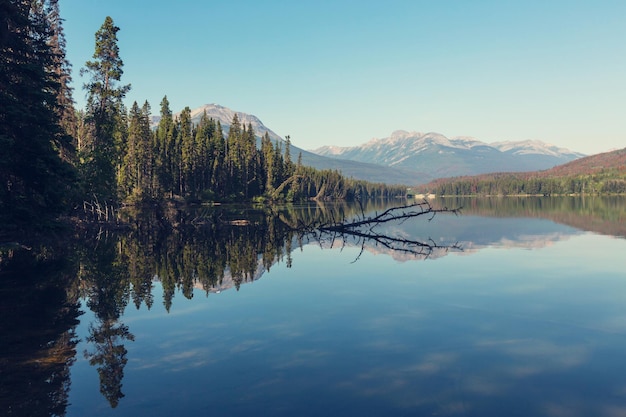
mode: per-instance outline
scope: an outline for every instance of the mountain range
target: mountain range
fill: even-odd
[[[470,137],[462,137],[448,138],[438,133],[422,133],[399,130],[392,133],[389,138],[373,139],[361,146],[347,147],[324,146],[310,151],[291,145],[291,154],[294,159],[301,153],[303,164],[320,169],[332,169],[341,171],[344,176],[380,183],[414,185],[426,183],[434,179],[454,176],[473,175],[494,172],[517,172],[543,170],[583,157],[583,154],[536,141],[486,143]],[[262,123],[260,119],[253,115],[236,111],[217,104],[207,104],[191,110],[192,122],[197,124],[204,113],[209,117],[219,121],[226,135],[235,113],[243,125],[251,124],[259,140],[267,132],[272,141],[284,143],[284,139]],[[155,126],[159,120],[158,116],[151,120]]]
[[[462,137],[448,138],[441,134],[432,132],[428,133],[410,132],[400,130],[392,133],[390,137],[372,140],[360,146],[348,147],[325,146],[311,151],[319,155],[378,164],[396,168],[425,171],[432,178],[438,178],[467,175],[474,175],[492,172],[518,172],[542,170],[566,163],[584,156],[580,153],[574,152],[538,141],[498,142],[489,144],[470,137]]]

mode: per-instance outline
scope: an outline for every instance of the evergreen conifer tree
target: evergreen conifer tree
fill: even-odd
[[[66,56],[66,42],[63,27],[63,20],[60,15],[58,0],[49,0],[48,8],[46,11],[47,19],[50,25],[51,37],[49,42],[53,55],[53,66],[51,69],[55,74],[59,83],[57,93],[57,101],[58,105],[57,112],[58,121],[62,128],[62,132],[56,140],[55,144],[58,149],[61,156],[64,160],[75,163],[76,142],[75,144],[77,121],[72,94],[73,90],[71,86],[71,65]]]
[[[291,142],[289,134],[285,137],[284,166],[285,171],[284,174],[287,179],[289,176],[293,175],[294,167],[293,163],[291,159]]]
[[[273,192],[274,188],[274,177],[275,173],[274,166],[274,148],[267,132],[263,136],[261,142],[261,152],[263,159],[263,171],[265,175],[265,182],[264,186],[265,192],[269,194]]]
[[[213,162],[211,178],[211,185],[212,189],[217,195],[222,197],[226,195],[225,185],[227,177],[226,158],[226,143],[220,121],[217,121],[216,126],[215,133],[212,138]]]
[[[51,30],[40,3],[23,0],[19,1],[1,1],[0,7],[0,224],[39,224],[59,214],[66,206],[70,197],[73,174],[71,166],[61,160],[53,144],[62,134],[57,118],[58,108],[57,94],[60,84],[56,73],[49,70],[54,67],[54,54],[51,48]]]
[[[83,85],[87,93],[87,109],[86,120],[90,127],[85,145],[82,149],[83,179],[86,191],[104,199],[113,199],[116,194],[116,169],[119,156],[115,145],[115,138],[120,126],[120,116],[123,112],[121,100],[130,89],[130,85],[118,85],[123,73],[123,62],[119,55],[119,48],[117,44],[117,32],[121,29],[114,25],[112,18],[107,16],[102,26],[95,34],[95,51],[93,56],[94,60],[86,62],[85,66],[81,71],[81,75],[87,73],[90,77],[89,81]]]
[[[155,166],[155,175],[157,183],[156,189],[158,189],[158,193],[167,192],[171,193],[173,189],[171,155],[172,143],[174,139],[173,134],[174,124],[172,112],[166,95],[160,103],[160,120],[156,130],[154,150]]]
[[[148,198],[152,196],[152,134],[150,130],[149,121],[150,108],[147,101],[141,109],[135,101],[129,113],[128,135],[120,173],[118,177],[118,184],[122,198],[130,197],[135,201],[140,201]]]
[[[180,129],[178,133],[178,142],[180,143],[181,155],[180,173],[179,192],[182,195],[186,195],[191,188],[192,190],[192,175],[194,167],[195,152],[194,145],[194,140],[192,132],[191,111],[189,107],[185,107],[180,115],[179,121]]]

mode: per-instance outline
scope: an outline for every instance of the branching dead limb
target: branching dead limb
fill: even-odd
[[[428,221],[432,220],[437,213],[452,213],[456,215],[460,213],[461,208],[449,209],[446,207],[439,209],[435,209],[428,201],[390,208],[381,213],[369,218],[362,217],[354,221],[348,222],[337,222],[330,224],[319,225],[318,229],[325,231],[338,231],[343,232],[366,226],[374,226],[394,221],[405,221],[408,219],[425,215],[431,215]]]
[[[342,248],[346,246],[348,239],[353,238],[355,244],[361,246],[361,251],[355,260],[359,259],[368,244],[379,245],[392,251],[413,255],[426,258],[436,251],[463,250],[458,242],[446,245],[439,245],[431,238],[421,241],[391,236],[387,234],[375,231],[376,226],[392,222],[402,223],[410,219],[421,216],[428,216],[429,222],[439,213],[451,213],[457,215],[461,212],[461,207],[452,209],[446,207],[438,209],[433,207],[429,202],[424,200],[422,202],[393,207],[371,217],[366,217],[362,208],[360,217],[353,220],[337,219],[332,215],[331,220],[326,222],[312,221],[308,225],[299,220],[297,227],[289,226],[302,236],[307,235],[318,242],[322,247],[325,242],[332,248],[337,240],[342,240]]]

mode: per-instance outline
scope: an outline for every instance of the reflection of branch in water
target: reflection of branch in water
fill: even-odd
[[[299,223],[295,228],[299,233],[311,236],[322,245],[328,242],[331,248],[335,241],[341,239],[344,248],[349,238],[356,238],[356,244],[361,246],[361,250],[355,261],[359,259],[366,247],[366,243],[373,242],[390,250],[427,258],[435,251],[463,250],[458,242],[450,245],[439,245],[431,238],[421,241],[391,236],[374,230],[379,225],[391,222],[397,222],[401,224],[409,219],[421,216],[429,216],[428,220],[431,221],[437,213],[452,213],[456,215],[460,213],[461,208],[450,209],[446,207],[438,209],[433,208],[428,201],[389,208],[383,212],[367,218],[361,209],[361,215],[355,219],[349,221],[345,219],[336,220],[333,216],[331,222],[314,221],[308,224]]]
[[[377,245],[381,245],[386,248],[392,251],[413,255],[417,257],[422,257],[427,258],[436,251],[463,250],[458,241],[450,245],[438,245],[432,238],[422,241],[400,238],[390,236],[373,232],[371,230],[363,232],[355,230],[341,232],[345,246],[346,236],[357,237],[357,244],[360,244],[361,248],[360,252],[355,261],[358,260],[364,251],[368,242],[373,242]]]

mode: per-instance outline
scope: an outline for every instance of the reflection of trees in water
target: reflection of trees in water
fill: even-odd
[[[492,217],[527,217],[548,219],[553,221],[580,229],[613,236],[626,236],[626,196],[596,196],[592,195],[587,196],[526,197],[517,197],[513,196],[501,197],[483,197],[475,198],[459,197],[439,198],[432,201],[435,206],[446,204],[450,206],[464,206],[463,214],[474,214]]]
[[[192,298],[194,288],[201,288],[207,293],[231,287],[239,288],[241,284],[257,278],[278,262],[286,262],[287,267],[291,266],[291,254],[294,244],[300,246],[313,240],[343,239],[344,243],[364,247],[367,242],[387,249],[427,256],[435,249],[448,249],[429,240],[425,242],[385,235],[381,230],[374,231],[375,224],[392,220],[404,220],[424,213],[426,218],[445,209],[433,209],[427,204],[404,208],[403,211],[386,212],[390,203],[381,201],[368,201],[361,206],[347,203],[290,205],[279,208],[268,206],[253,208],[249,206],[225,207],[203,207],[194,211],[173,210],[168,213],[151,212],[131,214],[135,225],[132,231],[119,237],[116,244],[116,265],[125,268],[122,274],[128,277],[128,287],[106,290],[112,294],[128,294],[137,308],[144,302],[149,307],[153,304],[152,287],[154,280],[160,281],[163,288],[163,303],[169,312],[176,289],[180,290],[185,297]],[[144,227],[143,225],[163,224],[163,219],[154,219],[159,215],[165,216],[169,227]],[[349,227],[338,227],[356,219],[362,220]],[[125,278],[121,277],[114,282],[122,283]],[[365,212],[372,221],[368,223]]]
[[[153,301],[151,291],[155,279],[161,282],[163,289],[163,301],[167,311],[171,308],[172,300],[177,289],[187,298],[192,298],[194,288],[201,288],[208,292],[225,284],[225,279],[238,288],[242,283],[253,279],[262,271],[266,270],[289,254],[288,246],[294,234],[270,211],[242,209],[236,210],[217,209],[200,213],[186,213],[183,217],[190,219],[178,227],[166,229],[136,228],[130,233],[120,237],[118,245],[120,264],[127,265],[131,287],[129,294],[138,308],[144,301],[149,307]],[[175,218],[180,219],[180,215],[176,213]]]
[[[93,245],[81,245],[80,251],[79,274],[83,294],[87,299],[87,306],[95,313],[96,323],[90,324],[86,342],[92,345],[91,350],[86,349],[84,353],[85,358],[89,360],[89,364],[97,367],[100,383],[100,391],[114,409],[118,405],[119,401],[124,395],[122,391],[122,381],[127,360],[126,356],[127,352],[123,341],[135,339],[127,327],[119,321],[129,301],[130,294],[129,263],[122,257],[121,246],[118,239],[110,239],[96,239]]]
[[[268,270],[275,263],[290,255],[293,233],[272,212],[259,211],[228,211],[208,213],[208,222],[186,212],[169,213],[176,222],[176,227],[172,227],[172,218],[158,219],[159,212],[136,213],[129,219],[133,227],[125,232],[88,234],[77,247],[77,272],[82,296],[86,299],[86,305],[95,315],[96,321],[90,324],[86,342],[90,345],[83,354],[92,366],[96,366],[100,381],[100,391],[114,409],[123,397],[122,382],[128,353],[124,342],[135,340],[129,328],[119,320],[130,301],[138,308],[144,303],[149,309],[154,302],[152,292],[154,279],[161,281],[163,288],[163,301],[168,312],[177,289],[187,298],[191,298],[195,288],[201,287],[207,291],[223,284],[227,276],[236,287],[254,278],[261,271]],[[239,223],[231,220],[246,220]]]
[[[294,247],[303,245],[316,238],[300,226],[306,224],[334,224],[370,212],[381,212],[388,206],[382,202],[369,202],[362,208],[344,203],[292,205],[278,209],[273,207],[205,208],[192,213],[178,210],[131,213],[128,219],[131,226],[124,231],[87,233],[75,241],[30,251],[0,252],[0,298],[2,309],[0,329],[3,336],[0,341],[0,402],[3,415],[65,415],[70,384],[69,370],[75,359],[77,341],[74,331],[79,313],[78,300],[81,296],[96,318],[89,326],[84,356],[98,372],[101,392],[114,409],[123,397],[122,385],[128,352],[126,342],[135,340],[129,328],[120,320],[130,301],[137,309],[144,303],[149,309],[155,300],[152,292],[155,279],[163,286],[163,303],[169,312],[177,290],[190,299],[196,287],[208,292],[234,287],[258,278],[279,261],[291,266],[291,253]]]
[[[149,308],[154,304],[153,285],[157,279],[163,286],[163,303],[169,312],[177,290],[190,299],[196,287],[208,292],[234,287],[255,279],[279,262],[291,266],[291,250],[321,238],[301,226],[339,224],[346,219],[353,219],[367,213],[383,213],[388,206],[386,202],[367,202],[363,208],[343,203],[293,205],[280,208],[221,207],[205,208],[190,212],[173,209],[163,212],[130,213],[128,230],[89,234],[74,242],[28,250],[0,249],[0,402],[0,415],[64,415],[68,404],[70,366],[74,363],[76,351],[75,327],[79,313],[77,301],[81,295],[97,319],[90,325],[85,356],[98,371],[101,392],[114,408],[123,396],[122,383],[128,352],[125,343],[135,338],[120,318],[130,302],[138,309],[143,303]],[[567,218],[572,223],[588,218],[587,227],[595,226],[601,218],[604,225],[625,224],[623,199],[509,198],[502,199],[434,200],[433,207],[463,207],[463,214]],[[382,228],[375,230],[375,239],[355,233],[349,237],[344,230],[331,230],[322,238],[337,244],[378,244],[380,249],[406,236],[387,236]]]
[[[436,253],[446,252],[451,249],[462,250],[458,243],[440,245],[431,238],[421,239],[405,236],[397,236],[385,229],[384,226],[390,224],[401,224],[411,219],[422,217],[430,221],[439,213],[451,213],[456,215],[460,214],[460,208],[434,207],[427,201],[421,201],[398,206],[393,206],[380,211],[367,213],[362,206],[361,211],[357,216],[338,218],[334,216],[330,219],[315,219],[308,224],[301,221],[296,225],[290,226],[302,237],[307,236],[316,241],[322,246],[327,245],[331,247],[338,242],[343,247],[347,245],[359,246],[361,250],[356,259],[357,261],[365,250],[378,247],[391,252],[396,252],[418,258],[427,258]]]
[[[0,251],[0,373],[0,416],[63,416],[66,412],[70,387],[70,367],[74,363],[77,343],[75,332],[79,314],[75,281],[76,276],[67,252],[52,251],[46,247],[36,247],[29,251]]]
[[[127,351],[123,342],[126,340],[134,341],[134,337],[129,331],[128,327],[113,320],[106,320],[101,322],[97,327],[92,324],[89,327],[89,335],[86,339],[87,342],[93,344],[95,349],[93,352],[85,351],[85,358],[88,359],[91,366],[97,366],[100,382],[100,391],[110,404],[113,409],[118,405],[119,401],[124,395],[121,390],[124,373],[124,368],[128,360],[126,357]]]

